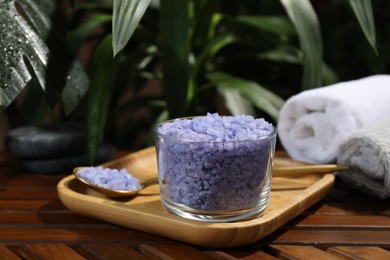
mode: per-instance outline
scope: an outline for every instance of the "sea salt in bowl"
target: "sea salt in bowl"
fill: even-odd
[[[220,116],[216,114],[209,114],[205,116],[177,119],[164,122],[155,127],[156,146],[161,200],[164,207],[169,211],[183,217],[210,222],[229,222],[242,220],[261,215],[268,204],[270,189],[276,137],[276,128],[262,119],[255,119],[250,116]]]

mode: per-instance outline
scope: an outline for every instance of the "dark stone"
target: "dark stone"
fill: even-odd
[[[22,168],[28,171],[37,173],[50,174],[71,173],[75,167],[84,166],[89,166],[88,154],[83,154],[65,157],[59,158],[55,158],[43,160],[35,159],[21,159],[20,162]],[[108,142],[103,142],[98,148],[96,156],[96,163],[93,165],[98,165],[103,163],[114,159],[116,154],[116,150],[114,145]]]
[[[77,123],[57,123],[57,124],[34,126],[27,126],[11,129],[6,136],[5,144],[8,151],[15,156],[20,158],[41,159],[54,158],[74,155],[77,154],[85,153],[86,149],[84,127],[83,129],[83,124]]]

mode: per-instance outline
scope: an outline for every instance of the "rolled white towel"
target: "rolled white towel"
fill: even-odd
[[[356,80],[339,83],[330,86],[304,91],[288,99],[281,110],[278,125],[278,132],[281,142],[286,150],[293,159],[315,163],[327,163],[336,161],[337,151],[339,146],[347,137],[358,129],[366,125],[386,118],[390,119],[390,75],[378,75]]]
[[[363,127],[350,136],[340,145],[337,158],[337,162],[340,164],[350,165],[351,170],[344,172],[339,172],[337,176],[345,181],[349,185],[371,196],[383,199],[390,198],[390,120],[378,122],[373,125]]]

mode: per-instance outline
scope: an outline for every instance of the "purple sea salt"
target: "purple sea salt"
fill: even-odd
[[[124,169],[120,170],[108,168],[98,167],[85,167],[78,170],[77,174],[82,178],[87,181],[93,184],[104,188],[113,190],[132,191],[141,188],[140,181],[136,178],[130,174]]]
[[[275,128],[263,119],[255,119],[250,116],[243,115],[239,116],[226,116],[222,117],[217,114],[207,114],[206,116],[168,121],[157,126],[156,133],[159,176],[161,183],[161,198],[165,206],[173,205],[191,210],[208,211],[226,211],[250,209],[267,203],[270,184],[271,153],[273,154],[275,135]]]

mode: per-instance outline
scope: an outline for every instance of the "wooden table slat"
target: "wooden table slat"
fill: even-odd
[[[373,213],[368,210],[366,211],[361,208],[354,205],[348,204],[338,201],[331,200],[327,199],[329,200],[325,200],[311,208],[306,211],[306,214],[325,215],[373,215]]]
[[[390,251],[377,247],[361,247],[341,246],[337,246],[329,248],[328,247],[327,251],[340,255],[340,256],[349,258],[354,259],[377,260],[380,259],[390,259]]]
[[[127,245],[115,243],[89,243],[87,244],[83,244],[79,250],[83,255],[89,259],[132,259],[143,260],[149,259],[139,251]]]
[[[52,244],[48,243],[50,244],[28,244],[27,247],[28,248],[36,254],[41,259],[65,259],[80,260],[84,260],[87,258],[83,257],[68,246],[64,244]]]
[[[355,205],[353,206],[359,207],[364,210],[368,210],[374,213],[382,215],[390,216],[390,198],[383,200],[376,199],[368,196],[362,193],[355,191],[349,190],[349,188],[341,185],[339,182],[329,194],[329,196],[345,203],[346,204]]]
[[[364,215],[340,215],[336,216],[330,215],[309,215],[297,224],[297,227],[312,227],[321,228],[319,227],[327,228],[331,227],[336,228],[354,228],[377,229],[386,229],[390,230],[390,217],[372,215],[368,216]]]
[[[10,199],[15,200],[19,200],[23,199],[28,200],[38,200],[49,199],[53,200],[58,199],[57,192],[54,188],[49,190],[45,189],[10,189],[2,190],[0,187],[1,197],[4,200]]]
[[[5,228],[0,228],[0,244],[4,244],[7,242],[23,242],[21,241],[36,243],[44,243],[42,242],[50,243],[50,241],[54,241],[57,243],[76,242],[85,241],[129,241],[131,238],[130,232],[126,230],[116,229],[96,229],[74,228],[75,229],[67,228],[56,229],[46,228],[16,228],[9,227]]]
[[[206,254],[205,253],[195,249],[192,247],[187,245],[172,243],[145,243],[140,246],[141,252],[145,255],[152,258],[161,259],[199,259],[206,260],[211,259],[209,260],[216,259]]]
[[[84,217],[74,213],[68,212],[27,212],[9,211],[7,212],[3,212],[0,215],[0,226],[7,224],[46,224],[50,225],[57,224],[83,224],[88,225],[102,223],[96,220]]]
[[[337,259],[344,259],[342,258],[314,247],[310,246],[302,246],[280,245],[271,245],[273,246],[269,246],[269,250],[274,254],[283,258],[284,259],[296,259],[296,260],[300,259],[304,260],[309,259],[320,259],[324,260]]]
[[[247,247],[242,247],[240,248],[228,249],[227,248],[226,253],[236,258],[233,259],[248,260],[256,260],[260,259],[265,260],[273,260],[278,259],[277,257],[269,253],[264,251],[263,248],[257,249],[252,249],[251,247],[245,248]]]
[[[2,259],[13,260],[18,260],[23,259],[16,254],[14,252],[4,245],[0,245],[0,256]]]
[[[66,176],[64,175],[53,176],[43,175],[12,175],[14,176],[9,176],[6,178],[2,178],[0,182],[0,187],[5,186],[9,189],[55,189],[55,185],[57,184],[59,179],[60,179]]]
[[[4,211],[5,210],[23,210],[27,211],[36,210],[52,210],[54,211],[65,210],[69,212],[66,207],[62,204],[60,200],[40,199],[29,200],[23,199],[6,199],[1,195],[4,193],[0,193],[1,202],[0,205],[0,210]]]
[[[328,246],[339,245],[347,245],[366,246],[375,245],[388,248],[390,247],[390,232],[381,230],[346,230],[308,229],[294,229],[292,230],[288,230],[279,236],[274,239],[271,243],[280,244],[307,245],[319,245],[323,246],[330,245]]]

